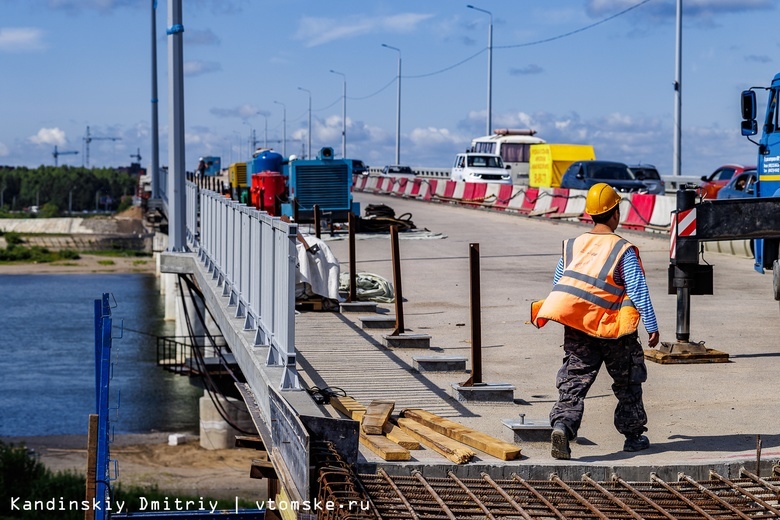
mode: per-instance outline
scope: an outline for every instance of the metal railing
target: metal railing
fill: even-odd
[[[212,277],[222,289],[222,296],[228,297],[228,307],[235,307],[235,317],[244,319],[244,329],[255,331],[255,346],[269,346],[265,365],[284,368],[279,388],[283,390],[301,390],[296,367],[295,336],[295,284],[297,259],[296,240],[298,231],[297,224],[282,221],[279,217],[273,217],[250,206],[232,201],[213,191],[201,190],[193,182],[186,182],[187,209],[187,237]]]
[[[232,355],[222,336],[158,336],[156,340],[157,356],[157,365],[168,371],[182,375],[187,375],[200,371],[198,359],[217,358],[222,364],[234,362]],[[215,346],[211,347],[211,338],[216,342]]]

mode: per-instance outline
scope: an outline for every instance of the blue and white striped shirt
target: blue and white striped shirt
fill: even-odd
[[[658,332],[658,326],[645,277],[634,249],[630,247],[622,256],[615,271],[614,278],[616,283],[625,287],[628,296],[634,304],[640,315],[648,333]],[[556,268],[553,281],[553,285],[558,283],[564,272],[563,257],[561,257]]]

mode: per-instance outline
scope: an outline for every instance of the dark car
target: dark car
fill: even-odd
[[[747,170],[734,176],[727,184],[718,191],[717,195],[717,199],[725,199],[751,197],[755,196],[755,184],[757,177],[757,172],[754,168],[753,170]]]
[[[626,164],[617,162],[596,160],[578,161],[571,164],[565,172],[562,178],[560,188],[587,190],[593,185],[602,182],[608,184],[620,192],[646,192],[647,188],[643,182],[637,179]]]
[[[382,169],[381,175],[390,176],[415,176],[415,173],[410,166],[392,165],[387,165]]]
[[[630,170],[633,172],[636,179],[641,181],[646,186],[648,194],[665,195],[665,183],[661,178],[659,173],[655,166],[647,164],[638,164],[636,165],[629,165]]]
[[[362,160],[352,159],[352,170],[353,174],[368,175],[369,173],[368,167]]]
[[[703,198],[712,199],[717,198],[718,191],[726,185],[734,177],[747,170],[755,169],[755,166],[745,166],[737,164],[727,164],[718,168],[709,175],[702,176],[700,185]]]

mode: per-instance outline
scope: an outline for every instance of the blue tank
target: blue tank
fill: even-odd
[[[271,150],[265,150],[261,152],[253,159],[251,173],[259,173],[265,171],[282,172],[283,156],[280,154]]]

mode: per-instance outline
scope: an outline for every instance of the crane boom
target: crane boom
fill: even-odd
[[[58,165],[58,157],[61,155],[76,155],[80,152],[76,151],[58,151],[58,147],[55,144],[54,149],[54,150],[52,154],[54,158],[55,167],[59,166]]]
[[[106,140],[117,141],[122,139],[118,137],[101,136],[97,137],[90,134],[90,129],[88,125],[86,129],[86,134],[84,138],[85,146],[85,166],[89,168],[89,147],[91,142],[97,140]]]

